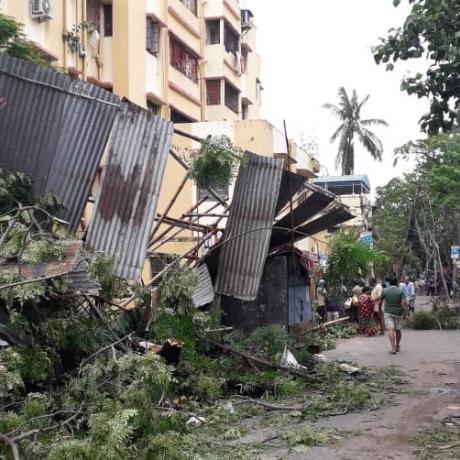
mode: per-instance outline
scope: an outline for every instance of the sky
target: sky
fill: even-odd
[[[366,118],[382,118],[389,123],[389,127],[371,127],[384,143],[384,159],[382,163],[375,162],[362,148],[356,148],[355,174],[368,174],[373,188],[384,185],[393,177],[398,176],[411,169],[411,164],[399,163],[397,167],[393,167],[393,150],[408,141],[422,137],[417,121],[429,108],[427,99],[420,100],[399,90],[403,74],[426,70],[427,62],[399,62],[393,72],[386,72],[385,67],[376,65],[371,50],[391,27],[401,26],[410,9],[406,3],[394,8],[392,0],[285,0],[281,2],[272,0],[241,0],[241,5],[252,10],[257,30],[257,49],[262,61],[263,106],[261,116],[281,128],[286,119],[289,136],[298,139],[302,136],[308,138],[315,137],[318,144],[318,157],[323,167],[322,173],[335,174],[335,158],[338,146],[329,144],[329,138],[338,126],[339,121],[321,106],[327,102],[338,104],[337,94],[339,87],[344,86],[350,94],[355,88],[361,98],[368,94],[370,98],[362,114]]]

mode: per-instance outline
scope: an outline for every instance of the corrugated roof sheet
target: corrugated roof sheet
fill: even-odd
[[[270,238],[278,200],[283,168],[283,161],[248,153],[249,163],[242,166],[237,179],[225,234],[225,243],[221,248],[215,290],[221,294],[231,296],[244,300],[254,300],[257,295],[269,246]]]
[[[115,271],[118,276],[130,279],[140,279],[147,251],[149,234],[153,226],[160,189],[173,133],[173,124],[154,115],[123,99],[120,113],[111,137],[107,162],[104,169],[100,192],[98,196],[88,230],[87,241],[92,249],[110,253],[114,258]]]
[[[294,197],[292,201],[293,205],[292,215],[291,217],[290,207],[287,205],[284,213],[279,217],[277,219],[276,225],[282,227],[291,228],[292,226],[296,227],[304,223],[328,206],[336,198],[334,194],[330,193],[319,187],[309,184],[305,181],[302,187]]]
[[[354,217],[349,211],[347,207],[339,203],[334,203],[315,219],[303,225],[296,227],[293,237],[295,241],[301,240],[309,236],[313,236],[319,232],[333,227],[354,218]],[[270,243],[270,248],[274,248],[291,241],[291,232],[288,232],[274,228]]]
[[[284,170],[282,175],[282,179],[280,187],[280,191],[278,200],[276,208],[276,215],[289,203],[290,198],[298,192],[303,186],[306,180],[306,178],[298,174],[285,170]]]
[[[56,71],[29,63],[0,53],[0,95],[6,99],[6,108],[0,111],[0,163],[7,168],[21,171],[31,176],[37,193],[52,192],[61,198],[67,210],[60,216],[70,222],[70,232],[74,231],[78,225],[89,195],[119,104],[118,97],[96,86],[80,80],[74,80]]]
[[[215,293],[213,285],[210,274],[208,268],[206,264],[202,264],[201,266],[197,267],[194,271],[197,277],[197,287],[194,292],[192,298],[194,305],[198,308],[206,305],[212,302],[215,297]]]

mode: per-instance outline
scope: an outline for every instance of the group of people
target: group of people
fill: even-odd
[[[384,335],[386,330],[389,330],[390,353],[394,354],[400,351],[401,331],[404,320],[409,319],[409,313],[415,311],[416,292],[414,283],[407,275],[398,282],[397,277],[392,277],[381,283],[374,278],[370,279],[368,283],[358,280],[351,291],[352,297],[343,302],[343,313],[350,318],[350,322],[358,324],[357,332],[367,336],[372,336],[376,334]],[[323,320],[327,318],[331,320],[339,318],[341,302],[334,298],[328,296],[324,283],[320,281],[317,292],[318,312]]]

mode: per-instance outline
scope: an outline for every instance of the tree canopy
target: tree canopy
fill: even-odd
[[[396,150],[396,158],[413,158],[417,164],[413,173],[404,175],[403,179],[396,178],[377,190],[376,209],[373,219],[374,230],[377,236],[376,248],[387,253],[391,262],[401,270],[405,267],[423,268],[430,272],[437,270],[443,265],[450,265],[450,246],[459,244],[460,226],[460,150],[460,136],[445,134],[409,143]]]
[[[361,112],[363,108],[369,99],[369,95],[360,101],[356,90],[353,90],[351,99],[346,92],[345,88],[341,87],[338,92],[339,102],[338,106],[328,103],[323,106],[330,111],[342,122],[330,139],[332,144],[339,139],[339,147],[336,159],[336,168],[341,164],[342,175],[354,175],[355,155],[354,144],[356,136],[359,141],[375,160],[382,161],[383,148],[382,143],[378,137],[371,131],[367,128],[374,125],[380,125],[387,126],[386,121],[379,119],[362,119]]]
[[[430,101],[430,111],[421,118],[420,122],[422,130],[434,135],[440,132],[450,132],[459,125],[458,114],[460,102],[460,2],[456,0],[407,0],[413,5],[410,13],[401,27],[390,29],[386,38],[380,38],[381,43],[372,50],[377,64],[386,64],[386,69],[391,71],[398,60],[406,61],[412,59],[427,58],[428,67],[424,75],[419,73],[405,77],[402,83],[402,89],[410,95],[415,93],[419,98],[428,97]],[[395,6],[399,6],[402,0],[393,0]]]
[[[350,287],[354,284],[354,280],[368,277],[371,272],[371,263],[378,259],[378,254],[359,240],[359,235],[353,232],[339,232],[330,236],[328,258],[325,276],[325,280],[331,292],[340,293],[342,285],[346,287]]]
[[[6,16],[0,13],[0,50],[10,55],[39,65],[50,66],[49,62],[43,52],[30,41],[26,37],[22,31],[22,25],[14,19]],[[0,100],[0,106],[2,105]]]

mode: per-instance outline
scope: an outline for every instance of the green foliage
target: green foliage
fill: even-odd
[[[386,64],[386,69],[391,71],[398,60],[405,61],[415,59],[419,60],[423,58],[429,63],[425,75],[419,73],[405,77],[402,82],[401,89],[410,95],[415,94],[419,98],[428,97],[430,101],[430,112],[421,118],[420,123],[422,130],[434,135],[440,132],[450,132],[458,123],[458,113],[460,102],[458,87],[460,83],[460,39],[458,23],[458,15],[460,11],[460,6],[457,0],[408,0],[413,6],[402,27],[390,29],[387,38],[380,38],[380,44],[373,49],[374,57],[378,64]],[[394,5],[398,6],[402,0],[393,0]]]
[[[65,248],[61,243],[57,242],[53,242],[42,240],[32,241],[28,244],[23,253],[20,260],[24,263],[28,263],[33,265],[37,265],[54,259],[62,260],[66,253]]]
[[[371,263],[375,261],[380,255],[365,245],[358,239],[358,235],[352,232],[350,233],[341,231],[332,235],[329,240],[329,252],[325,276],[325,280],[330,292],[340,293],[341,285],[348,287],[353,285],[353,280],[370,276]]]
[[[170,271],[162,280],[158,288],[158,304],[163,308],[170,309],[180,315],[190,315],[195,310],[192,299],[192,296],[196,287],[197,283],[196,275],[191,268],[184,266],[177,266]]]
[[[340,382],[335,388],[333,393],[329,398],[331,402],[340,407],[350,407],[354,410],[358,410],[368,406],[372,399],[372,395],[368,387],[364,384],[357,384],[354,382]]]
[[[88,444],[88,441],[75,439],[74,440],[70,440],[59,443],[52,449],[48,457],[48,460],[93,460],[95,457]]]
[[[5,259],[9,259],[13,258],[18,255],[22,247],[23,239],[26,232],[26,228],[23,224],[18,224],[9,232],[8,238],[0,248],[0,258]]]
[[[45,349],[33,348],[17,347],[18,350],[22,358],[21,364],[18,368],[22,379],[27,387],[46,382],[54,375],[54,367],[53,354],[51,350],[49,351]]]
[[[92,440],[92,444],[100,448],[95,459],[113,460],[117,460],[127,454],[127,444],[133,432],[133,426],[130,421],[137,415],[137,411],[133,409],[124,409],[126,410],[110,411],[92,414],[89,419],[90,435]]]
[[[113,260],[109,254],[97,252],[90,257],[89,270],[90,276],[98,281],[101,285],[104,298],[111,300],[121,295],[126,288],[126,284],[119,278],[114,275]]]
[[[5,53],[32,63],[45,66],[50,66],[45,54],[30,41],[26,38],[22,31],[22,25],[14,19],[6,16],[0,13],[0,47]]]
[[[431,243],[426,235],[430,233],[439,246],[442,263],[450,264],[450,246],[458,243],[457,236],[460,231],[460,204],[458,198],[460,191],[459,185],[460,171],[460,135],[440,135],[423,140],[409,143],[396,150],[396,159],[410,159],[416,162],[415,172],[406,175],[401,179],[394,179],[385,186],[377,190],[376,207],[373,218],[373,226],[377,236],[376,249],[387,255],[387,264],[380,268],[388,273],[393,272],[393,265],[399,270],[406,265],[412,272],[420,270],[432,257],[428,252]]]
[[[336,429],[316,428],[309,425],[296,432],[290,433],[286,436],[290,447],[293,448],[303,447],[306,448],[316,446],[322,446],[327,445],[332,443],[338,439],[337,433]]]
[[[145,451],[144,457],[145,459],[168,460],[186,460],[189,458],[182,447],[183,445],[183,438],[180,434],[172,432],[160,434],[151,437],[148,441],[148,446]]]
[[[377,125],[387,126],[386,121],[379,119],[363,119],[360,112],[370,97],[366,96],[362,101],[358,101],[358,95],[355,89],[350,99],[344,87],[340,87],[338,94],[340,102],[338,106],[331,104],[325,104],[324,107],[332,112],[342,123],[329,140],[333,143],[339,139],[339,147],[336,159],[336,166],[341,165],[342,171],[342,175],[350,175],[354,174],[355,155],[354,148],[354,142],[356,137],[375,160],[382,161],[383,147],[381,141],[368,127]]]
[[[419,432],[411,437],[410,441],[420,449],[417,456],[420,460],[441,460],[456,459],[460,458],[460,445],[457,444],[460,436],[460,431],[457,423],[451,423],[451,427],[441,426],[435,426]],[[439,448],[446,446],[452,446],[451,448],[440,451]]]
[[[202,400],[209,401],[215,401],[219,399],[222,395],[222,391],[223,381],[217,379],[212,375],[207,374],[203,373],[199,373],[197,376],[196,381],[191,384],[195,386],[194,391],[198,398]]]
[[[20,172],[15,172],[0,168],[0,213],[4,213],[7,212],[16,205],[16,200],[24,204],[31,204],[33,194],[32,191],[32,182],[28,176]],[[0,35],[1,33],[1,25],[0,27]],[[0,16],[0,23],[1,21],[1,14]]]
[[[66,43],[67,41],[68,48],[71,53],[75,53],[81,49],[82,41],[80,34],[84,31],[90,31],[95,30],[95,26],[91,23],[86,21],[82,21],[82,22],[78,24],[74,24],[71,29],[63,34],[63,38]]]
[[[233,145],[230,139],[226,136],[208,137],[202,145],[201,149],[197,151],[193,151],[187,161],[190,167],[190,176],[198,186],[203,188],[224,187],[229,186],[232,181],[236,176],[239,166],[247,161],[243,151]]]
[[[274,324],[273,325],[263,326],[258,328],[252,332],[249,336],[245,337],[238,331],[228,335],[228,339],[236,348],[240,348],[250,353],[276,361],[279,360],[283,352],[288,339],[288,334],[280,325]]]
[[[24,388],[24,383],[21,377],[20,371],[20,367],[23,363],[21,354],[14,348],[11,347],[4,350],[0,350],[0,399],[17,394]]]
[[[460,316],[459,311],[449,309],[449,308],[444,307],[434,311],[418,311],[411,315],[410,320],[409,327],[416,330],[434,330],[438,329],[447,330],[456,330],[459,326]]]

